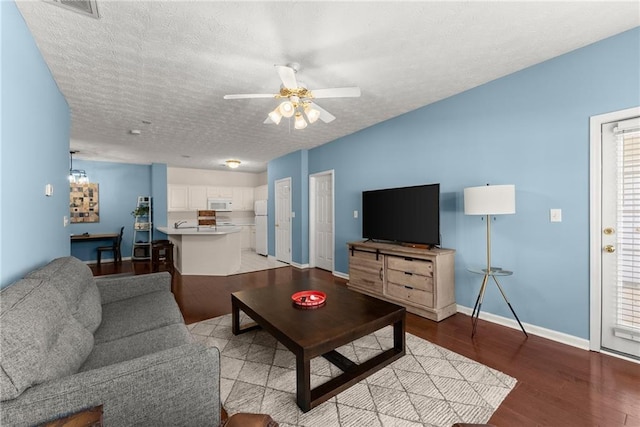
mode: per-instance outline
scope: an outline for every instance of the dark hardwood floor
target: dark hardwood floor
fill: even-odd
[[[527,340],[520,331],[480,320],[475,338],[470,339],[471,323],[469,316],[459,313],[438,323],[411,314],[407,315],[407,332],[420,337],[512,376],[518,380],[517,384],[489,421],[497,426],[635,426],[640,427],[640,364],[626,361],[610,356],[583,350],[531,335]],[[334,277],[331,273],[317,269],[301,270],[291,267],[276,269],[225,277],[183,276],[174,273],[172,288],[186,322],[191,323],[231,312],[230,293],[239,290],[295,281],[306,281],[311,289],[315,282],[330,282],[345,284],[345,280]],[[143,274],[150,271],[148,263],[133,263],[124,261],[120,267],[111,263],[91,267],[95,275],[127,273]]]

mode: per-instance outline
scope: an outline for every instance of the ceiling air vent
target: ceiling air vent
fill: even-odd
[[[44,0],[48,3],[54,4],[79,13],[98,19],[99,17],[96,0]]]

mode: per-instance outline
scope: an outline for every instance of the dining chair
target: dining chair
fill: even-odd
[[[122,226],[119,234],[117,238],[116,238],[111,246],[101,246],[97,248],[97,265],[99,266],[101,263],[101,257],[103,252],[113,252],[114,263],[115,262],[119,263],[122,262],[121,247],[122,239],[125,226]]]

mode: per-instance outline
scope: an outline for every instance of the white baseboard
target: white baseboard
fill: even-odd
[[[115,259],[113,258],[103,258],[105,259],[101,259],[101,263],[114,262],[115,262]],[[83,263],[88,264],[95,264],[97,263],[97,259],[93,259],[95,260],[86,260],[82,261]],[[122,261],[130,261],[131,259],[131,257],[122,257]]]
[[[337,271],[333,271],[333,273],[332,274],[337,277],[348,280],[349,279],[349,275],[348,274]]]
[[[302,269],[307,269],[309,268],[309,264],[301,264],[293,262],[292,261],[291,265],[297,268]]]
[[[528,334],[539,336],[548,339],[585,350],[589,350],[589,341],[585,339],[574,336],[523,322],[523,326]],[[514,329],[520,331],[520,327],[515,319],[511,319],[485,312],[481,312],[479,317],[484,320]],[[471,316],[473,309],[461,305],[457,305],[457,311],[464,314]]]

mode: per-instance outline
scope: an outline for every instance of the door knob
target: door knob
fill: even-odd
[[[604,248],[605,251],[609,253],[611,253],[615,252],[615,247],[612,245],[606,245]]]

